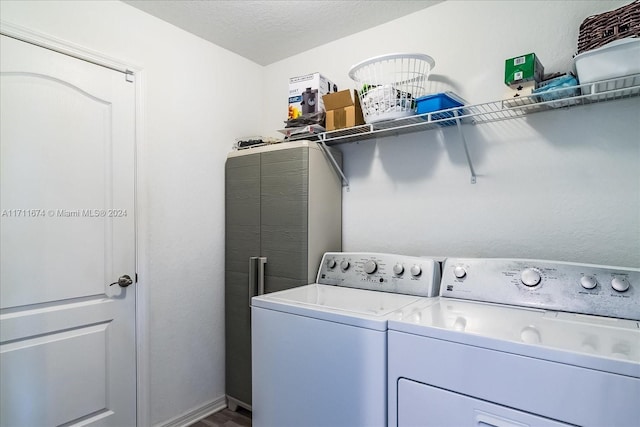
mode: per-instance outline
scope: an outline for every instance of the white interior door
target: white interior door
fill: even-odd
[[[134,147],[135,89],[122,73],[1,35],[0,56],[1,139],[0,162],[1,255],[0,292],[0,426],[102,425],[122,427],[136,425],[135,284],[129,287],[108,286],[126,274],[135,280]]]

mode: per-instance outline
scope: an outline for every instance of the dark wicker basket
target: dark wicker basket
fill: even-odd
[[[631,3],[611,11],[588,17],[584,20],[579,29],[578,46],[577,54],[597,48],[615,40],[630,37],[640,37],[640,1],[636,0]]]

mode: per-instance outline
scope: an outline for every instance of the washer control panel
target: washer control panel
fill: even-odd
[[[341,252],[329,252],[324,254],[318,271],[317,283],[363,289],[429,297],[437,296],[439,292],[440,276],[440,263],[432,259],[419,257],[379,253]]]
[[[540,260],[450,258],[445,261],[442,273],[440,296],[568,312],[635,320],[640,320],[640,269],[626,268]]]

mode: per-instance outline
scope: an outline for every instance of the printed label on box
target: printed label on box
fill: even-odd
[[[305,81],[313,80],[315,76],[315,74],[309,74],[307,75],[295,77],[290,78],[290,84],[293,84]]]
[[[534,81],[538,82],[542,81],[544,74],[544,68],[535,53],[531,53],[507,59],[505,62],[505,77],[504,81],[507,86],[523,82],[530,81]]]
[[[289,78],[288,114],[288,120],[292,119],[296,119],[302,116],[308,116],[324,110],[324,105],[322,99],[323,95],[337,91],[337,86],[319,73],[314,73],[301,76],[293,77]]]

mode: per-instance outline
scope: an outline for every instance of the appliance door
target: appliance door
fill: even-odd
[[[253,306],[252,311],[253,427],[342,427],[366,426],[377,427],[386,425],[386,332],[349,325],[286,312],[287,306],[283,305],[279,311]]]
[[[448,427],[471,426],[494,427],[517,427],[534,426],[545,427],[570,426],[563,423],[505,407],[403,378],[398,381],[398,426],[425,427]]]
[[[395,326],[389,321],[388,342],[389,408],[390,425],[409,425],[409,423],[398,423],[395,418],[402,412],[397,407],[401,399],[398,395],[400,381],[406,379],[475,398],[484,402],[491,402],[545,418],[557,420],[574,425],[597,427],[604,426],[625,427],[635,425],[640,417],[640,409],[637,404],[640,393],[640,379],[596,369],[583,368],[574,364],[555,361],[562,357],[580,362],[580,354],[555,351],[556,360],[545,360],[523,354],[522,347],[503,341],[492,340],[482,337],[470,345],[459,342],[477,337],[471,334],[422,327],[425,337],[390,329]],[[415,403],[403,403],[405,409],[411,406]],[[427,337],[426,333],[431,333],[439,337]],[[539,351],[542,346],[529,346]],[[594,357],[592,362],[603,359]],[[604,369],[609,363],[601,363]],[[416,420],[412,414],[409,419]]]

